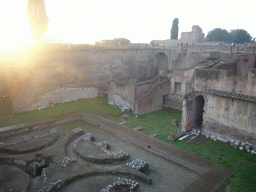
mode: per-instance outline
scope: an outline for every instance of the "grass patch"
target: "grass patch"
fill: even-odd
[[[141,132],[148,135],[152,135],[156,133],[160,134],[160,138],[164,138],[165,137],[167,138],[170,133],[175,133],[180,129],[176,126],[172,126],[171,123],[172,119],[177,119],[180,123],[181,121],[181,111],[175,109],[169,108],[165,108],[163,109],[151,112],[147,114],[142,115],[138,117],[133,116],[128,119],[129,123],[124,125],[131,128],[134,128],[140,126],[146,127],[148,128],[141,131]]]
[[[8,115],[4,116],[0,116],[0,127],[3,127],[22,123],[27,122],[34,121],[55,116],[73,112],[85,110],[95,114],[99,114],[110,113],[115,115],[120,114],[121,114],[121,109],[118,108],[110,105],[107,102],[107,97],[99,97],[85,100],[81,100],[74,102],[67,103],[59,105],[55,105],[54,107],[49,107],[39,110],[35,110],[27,112],[23,112],[15,113]]]
[[[204,138],[203,142],[195,144],[185,144],[186,140],[184,141],[171,141],[166,138],[162,139],[159,139],[165,142],[175,146],[199,156],[212,161],[229,168],[235,171],[231,178],[227,179],[229,180],[223,184],[220,188],[215,191],[219,192],[238,191],[247,192],[251,192],[255,191],[256,187],[256,155],[253,155],[247,152],[236,149],[226,144],[216,141],[211,140]]]

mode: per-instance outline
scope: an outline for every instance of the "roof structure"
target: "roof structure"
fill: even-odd
[[[256,96],[252,96],[248,95],[240,94],[232,92],[220,91],[221,90],[208,89],[206,92],[206,94],[209,94],[217,96],[230,98],[235,99],[246,101],[252,102],[256,102]]]

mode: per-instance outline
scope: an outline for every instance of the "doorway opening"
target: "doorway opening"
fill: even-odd
[[[167,104],[168,106],[168,95],[163,95],[163,106],[164,108]]]
[[[199,95],[201,96],[197,96],[195,99],[195,110],[194,115],[195,119],[194,120],[194,124],[193,128],[196,129],[201,130],[203,121],[203,119],[204,105],[205,101],[203,97],[204,96]]]

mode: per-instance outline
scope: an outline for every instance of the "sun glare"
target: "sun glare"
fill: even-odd
[[[110,0],[101,2],[93,1],[75,0],[77,1],[67,0],[58,1],[50,0],[44,0],[46,14],[48,18],[48,29],[42,37],[42,41],[46,43],[87,43],[92,44],[103,39],[124,38],[128,38],[133,43],[148,43],[152,40],[156,39],[161,40],[170,38],[170,33],[171,23],[174,18],[179,18],[179,33],[186,32],[191,30],[192,25],[199,25],[205,34],[212,29],[220,27],[228,30],[239,28],[245,28],[255,38],[255,25],[250,21],[254,19],[254,8],[252,0],[238,1],[222,1],[218,0],[214,1],[208,0],[196,3],[191,0],[180,1],[176,0],[170,1],[164,0],[149,3],[145,0],[131,0],[127,2]],[[0,54],[3,52],[10,54],[17,54],[29,44],[37,44],[32,36],[29,22],[28,9],[27,11],[28,0],[11,0],[9,1],[0,1],[1,32],[0,39]]]
[[[25,49],[29,44],[34,44],[35,42],[32,37],[31,34],[28,22],[27,9],[27,2],[25,1],[11,1],[11,3],[6,1],[0,3],[1,8],[1,12],[0,14],[1,18],[5,18],[1,20],[1,32],[0,41],[1,39],[0,48],[1,54],[17,54],[21,51]]]

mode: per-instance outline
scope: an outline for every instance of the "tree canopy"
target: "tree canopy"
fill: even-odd
[[[226,42],[231,43],[233,42],[233,38],[231,33],[229,33],[226,29],[216,28],[212,30],[207,34],[206,39],[206,41],[222,41]]]
[[[241,29],[236,29],[238,30],[232,30],[231,33],[232,34],[234,43],[243,44],[244,42],[248,42],[252,41],[252,38],[250,34],[245,30]]]
[[[178,39],[178,28],[179,30],[178,25],[179,22],[178,18],[175,18],[173,21],[172,27],[171,30],[171,39]]]
[[[43,34],[46,32],[48,23],[48,18],[46,14],[44,0],[28,0],[27,9],[29,18],[29,22],[31,30],[31,33],[34,39],[39,43],[41,43]]]
[[[233,30],[230,32],[229,33],[226,29],[216,28],[215,28],[208,33],[206,37],[206,41],[223,41],[229,43],[235,43],[242,44],[245,42],[250,42],[252,41],[252,37],[250,35],[246,30],[240,29]]]

